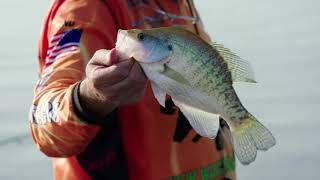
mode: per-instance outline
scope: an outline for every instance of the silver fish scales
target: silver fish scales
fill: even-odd
[[[275,145],[275,139],[269,130],[265,127],[252,115],[251,115],[241,103],[233,87],[233,82],[239,81],[255,83],[253,72],[249,63],[221,45],[216,43],[209,44],[194,34],[184,29],[173,27],[168,28],[159,28],[144,30],[135,29],[129,30],[120,30],[118,34],[116,46],[119,56],[125,58],[132,57],[138,61],[148,78],[151,80],[153,92],[155,97],[162,106],[165,106],[165,98],[166,94],[170,95],[176,106],[177,105],[199,135],[214,139],[219,129],[219,117],[225,119],[231,129],[231,136],[236,155],[242,164],[248,164],[254,161],[257,154],[257,150],[266,150]]]

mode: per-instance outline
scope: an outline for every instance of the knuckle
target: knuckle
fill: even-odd
[[[117,96],[106,96],[105,99],[106,102],[111,102],[109,103],[117,104],[121,101],[121,97]]]
[[[107,49],[100,49],[95,52],[93,57],[100,57],[101,55],[105,55],[109,52],[108,51]]]
[[[131,73],[128,77],[129,82],[136,82],[137,81],[137,77],[136,79]]]
[[[94,65],[90,64],[88,64],[85,71],[86,71],[86,75],[89,77],[94,77],[96,73],[95,73],[97,69],[98,68]]]
[[[101,77],[96,74],[92,75],[94,76],[91,76],[90,80],[92,85],[94,88],[99,90],[104,89],[103,85],[104,83],[101,79]]]
[[[128,69],[120,68],[122,69],[118,69],[117,74],[119,77],[124,78],[129,76],[130,70]]]
[[[97,82],[99,82],[95,77],[91,79],[91,83],[93,88],[97,90],[100,90],[100,84]]]
[[[104,89],[103,94],[104,94],[106,98],[110,99],[114,99],[118,98],[118,97],[120,94],[118,89],[114,89],[110,88],[107,86],[108,87],[104,87]]]
[[[140,71],[134,70],[136,71],[131,71],[129,77],[129,79],[136,82],[137,83],[141,84],[145,84],[147,81],[147,79],[142,71]]]
[[[102,61],[106,56],[109,51],[105,49],[99,49],[101,50],[97,50],[92,57],[89,62],[89,64],[92,64]]]
[[[145,86],[147,81],[145,79],[138,76],[130,76],[128,77],[130,81],[131,81],[136,85],[134,86],[140,87]]]

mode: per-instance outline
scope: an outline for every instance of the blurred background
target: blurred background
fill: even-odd
[[[222,1],[210,0],[194,0],[201,16],[207,31],[213,39],[231,49],[243,58],[249,60],[253,66],[258,84],[236,84],[236,89],[244,105],[264,124],[273,132],[277,140],[277,145],[267,152],[260,152],[255,162],[247,167],[238,164],[238,180],[251,180],[288,179],[292,180],[311,179],[320,179],[320,139],[320,122],[318,113],[320,109],[320,52],[320,0],[271,0],[267,1],[247,0],[226,0]],[[32,92],[33,86],[37,80],[37,44],[44,16],[48,7],[49,1],[10,1],[0,0],[0,21],[2,25],[0,32],[0,144],[0,179],[10,180],[15,179],[52,179],[52,174],[50,160],[37,150],[30,137],[27,117],[33,94]]]

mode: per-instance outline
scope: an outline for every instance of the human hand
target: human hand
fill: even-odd
[[[80,97],[82,104],[88,113],[100,117],[104,116],[113,110],[118,106],[136,103],[143,96],[146,86],[147,79],[139,64],[133,59],[127,59],[119,61],[117,54],[115,49],[107,50],[102,49],[96,52],[86,67],[86,78],[82,82],[80,86]]]

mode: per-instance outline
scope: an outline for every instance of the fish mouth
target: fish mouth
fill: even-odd
[[[132,58],[139,63],[147,64],[151,64],[156,63],[165,64],[169,62],[171,58],[167,58],[169,57],[171,53],[166,57],[162,57],[162,59],[152,60],[153,59],[149,60],[140,59],[139,57],[143,56],[144,57],[150,57],[156,47],[152,46],[150,50],[148,52],[142,51],[137,52],[137,47],[134,48],[132,44],[134,41],[131,36],[132,36],[130,30],[125,30],[119,29],[117,33],[117,38],[115,46],[120,61],[123,60]]]
[[[117,35],[116,47],[118,47],[122,45],[125,41],[128,35],[128,34],[127,30],[123,30],[119,29]]]
[[[117,34],[117,38],[115,46],[116,50],[118,55],[119,61],[130,59],[131,57],[127,55],[126,51],[128,51],[128,46],[126,42],[127,40],[128,42],[128,34],[127,30],[123,30],[119,29]]]

